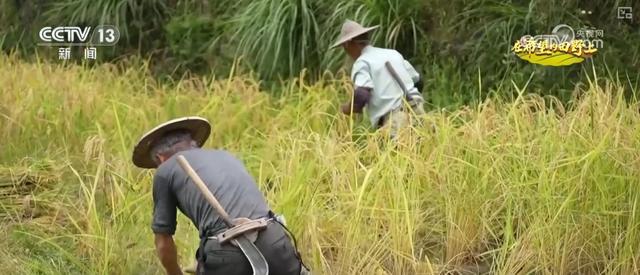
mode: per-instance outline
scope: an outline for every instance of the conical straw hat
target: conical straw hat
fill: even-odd
[[[358,36],[371,31],[380,27],[378,25],[371,27],[363,27],[358,23],[351,20],[346,20],[342,27],[340,35],[335,43],[330,48],[335,48],[352,39]]]
[[[210,135],[211,127],[209,121],[204,118],[195,116],[174,119],[161,124],[144,134],[135,147],[133,153],[132,160],[135,165],[141,168],[156,168],[157,166],[150,155],[150,151],[155,142],[169,132],[176,130],[185,130],[190,132],[193,140],[200,146],[204,144]]]

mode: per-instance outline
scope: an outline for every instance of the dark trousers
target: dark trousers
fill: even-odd
[[[281,225],[276,222],[270,222],[266,229],[260,232],[255,244],[268,262],[270,275],[299,275],[301,268],[301,261],[297,258],[296,250],[285,230]],[[206,257],[203,269],[197,268],[205,273],[198,274],[249,275],[254,274],[250,264],[240,249],[229,243],[222,245],[216,240],[207,240],[204,246],[204,250]]]

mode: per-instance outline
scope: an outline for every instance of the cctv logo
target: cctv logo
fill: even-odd
[[[83,30],[79,27],[54,27],[56,28],[49,27],[45,27],[40,30],[39,34],[39,38],[44,42],[61,42],[65,43],[84,42],[88,39],[91,27],[85,27]]]

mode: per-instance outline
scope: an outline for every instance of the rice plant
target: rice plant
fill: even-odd
[[[503,87],[513,98],[492,94],[488,100],[456,109],[431,111],[424,119],[436,128],[416,128],[414,136],[403,140],[398,146],[384,146],[381,135],[368,129],[365,124],[337,114],[337,104],[347,96],[338,91],[348,83],[348,79],[326,77],[312,84],[302,77],[286,82],[278,96],[263,90],[255,78],[238,74],[227,79],[186,78],[169,85],[155,81],[146,65],[84,67],[75,65],[24,62],[13,56],[0,56],[0,139],[5,140],[0,151],[0,167],[10,167],[25,158],[54,164],[62,172],[48,192],[33,192],[34,200],[46,206],[40,216],[16,219],[0,224],[0,256],[6,259],[0,267],[1,274],[155,274],[163,271],[154,254],[150,221],[152,209],[150,189],[152,172],[135,168],[130,162],[131,148],[141,133],[161,121],[183,115],[201,115],[213,121],[214,132],[205,147],[229,149],[244,161],[274,210],[284,214],[299,242],[299,249],[316,274],[438,274],[448,270],[487,271],[493,274],[629,274],[640,272],[640,248],[638,205],[640,201],[640,136],[638,103],[624,100],[625,82],[589,74],[586,82],[576,85],[571,106],[555,98],[527,94],[528,83],[514,81]],[[183,266],[192,262],[198,234],[186,218],[180,215],[176,236]]]

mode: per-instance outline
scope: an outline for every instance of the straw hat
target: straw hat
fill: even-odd
[[[335,48],[352,39],[358,36],[369,32],[380,27],[378,25],[371,27],[366,27],[366,28],[362,26],[358,23],[351,20],[346,20],[342,27],[340,35],[335,43],[330,48]]]
[[[135,147],[133,153],[132,160],[135,165],[141,168],[156,168],[157,166],[150,155],[150,151],[155,142],[169,132],[176,130],[186,130],[190,132],[193,140],[200,146],[204,144],[210,135],[211,127],[209,121],[204,118],[195,116],[174,119],[161,124],[144,134]]]

